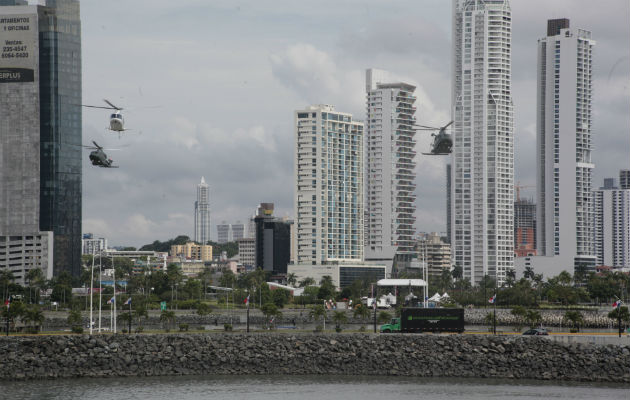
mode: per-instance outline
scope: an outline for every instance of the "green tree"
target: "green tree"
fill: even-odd
[[[525,318],[528,324],[531,328],[533,328],[540,324],[542,320],[541,314],[537,311],[533,310],[529,310],[528,309],[525,315]]]
[[[516,320],[516,324],[515,328],[518,332],[519,331],[521,330],[527,313],[526,309],[522,306],[518,305],[512,308],[511,313],[514,316]]]
[[[618,320],[619,313],[621,316],[621,321],[625,323],[626,323],[630,322],[630,314],[629,310],[627,306],[621,306],[608,313],[608,318],[612,319],[616,321]]]
[[[273,326],[274,322],[276,318],[280,318],[282,315],[277,306],[273,303],[269,302],[262,305],[261,310],[269,327]]]
[[[285,304],[287,304],[289,300],[290,296],[290,292],[287,290],[281,289],[277,289],[272,292],[272,300],[275,305],[279,308],[283,308]]]
[[[168,310],[164,310],[163,312],[162,310],[160,317],[160,321],[162,322],[163,326],[166,331],[170,331],[170,330],[175,323],[176,319],[175,313],[172,311]]]
[[[377,316],[377,320],[379,324],[382,324],[389,323],[392,317],[391,318],[391,314],[386,311],[380,311]]]
[[[73,331],[78,328],[82,328],[83,319],[80,311],[76,309],[74,309],[69,312],[67,319],[67,321],[70,326],[73,330]]]
[[[578,311],[569,310],[571,311],[566,311],[563,318],[563,322],[569,325],[577,331],[579,331],[580,327],[584,324],[584,318],[582,314]]]
[[[320,281],[320,287],[318,293],[318,298],[322,300],[326,300],[331,299],[334,295],[335,291],[335,287],[332,280],[332,276],[326,275]]]
[[[15,278],[13,272],[7,269],[3,269],[5,270],[0,271],[0,285],[2,288],[2,299],[5,300],[8,298],[8,292],[9,284],[13,282]]]
[[[201,316],[209,315],[212,311],[212,309],[209,304],[202,302],[201,301],[198,305],[196,313]]]
[[[347,322],[347,317],[345,312],[341,311],[334,311],[332,319],[335,324],[335,329],[337,332],[341,332],[342,328],[342,324],[348,323]]]
[[[526,266],[524,271],[523,273],[523,277],[526,279],[532,280],[534,278],[535,272],[534,274],[534,269],[530,266]]]
[[[356,318],[364,320],[369,318],[371,314],[369,309],[368,308],[368,307],[363,304],[359,304],[354,310],[354,315],[353,313],[354,318]]]
[[[34,294],[33,302],[37,304],[39,300],[40,290],[45,280],[44,274],[40,268],[34,268],[27,271],[26,278],[29,288],[29,299],[31,296],[31,290]]]
[[[316,283],[314,279],[310,277],[307,277],[305,278],[299,282],[299,287],[303,287],[312,286]]]
[[[40,308],[36,305],[32,305],[28,306],[25,306],[21,316],[21,319],[27,327],[31,333],[35,333],[39,332],[39,329],[44,322],[45,318],[43,313]]]
[[[327,316],[327,311],[325,307],[321,304],[317,304],[310,310],[309,317],[313,320],[318,321],[321,319],[325,321]]]
[[[295,273],[288,273],[286,278],[287,280],[287,284],[290,286],[294,287],[297,282],[297,278]]]
[[[236,282],[236,277],[232,271],[228,269],[227,269],[225,270],[224,270],[220,278],[220,282],[219,283],[221,287],[224,287],[229,288],[233,287]]]

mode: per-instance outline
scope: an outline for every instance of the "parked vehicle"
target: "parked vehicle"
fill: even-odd
[[[405,333],[438,332],[456,332],[460,333],[464,331],[464,309],[440,308],[403,308],[401,311],[401,318],[393,318],[391,322],[380,327],[380,333],[387,333],[398,332]]]
[[[530,329],[524,332],[522,335],[533,335],[537,336],[542,335],[548,335],[548,333],[547,329],[543,328],[532,328],[534,329]]]

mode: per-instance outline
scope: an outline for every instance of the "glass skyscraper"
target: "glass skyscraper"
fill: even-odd
[[[2,0],[0,16],[11,16],[3,20],[2,32],[12,32],[9,39],[15,46],[4,46],[0,67],[7,79],[0,81],[0,94],[4,99],[0,105],[0,113],[4,120],[1,126],[2,151],[29,162],[28,169],[23,168],[20,163],[2,162],[2,190],[15,194],[0,201],[0,208],[12,221],[2,224],[0,231],[0,245],[4,236],[15,242],[19,234],[23,235],[22,266],[11,266],[20,271],[35,267],[51,270],[56,274],[66,270],[75,276],[80,276],[81,268],[82,171],[81,166],[82,123],[81,116],[81,37],[80,6],[78,0],[47,0],[43,6],[29,6],[23,1]],[[28,240],[43,236],[52,236],[48,250],[52,247],[52,265],[37,264],[40,259],[24,256],[30,252]],[[11,135],[20,132],[19,136],[11,140]]]

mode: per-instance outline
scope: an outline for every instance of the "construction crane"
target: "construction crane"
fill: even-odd
[[[516,190],[516,200],[519,201],[520,201],[520,189],[525,188],[534,188],[537,186],[533,185],[521,185],[519,180],[515,186],[514,184],[514,186]]]

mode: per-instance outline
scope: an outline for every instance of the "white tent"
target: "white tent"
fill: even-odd
[[[441,299],[447,299],[451,297],[449,296],[448,293],[445,292],[441,297],[443,298]]]
[[[435,293],[432,297],[427,300],[434,302],[438,302],[441,301],[441,295],[440,297],[439,293]]]

